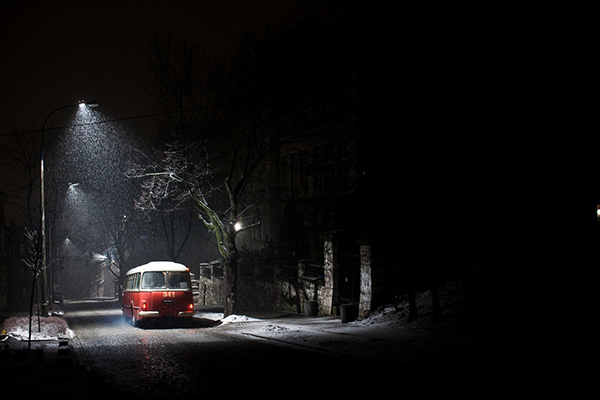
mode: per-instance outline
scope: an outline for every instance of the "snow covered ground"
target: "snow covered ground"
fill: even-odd
[[[66,338],[68,339],[73,338],[74,334],[67,324],[63,317],[52,316],[40,319],[40,326],[38,331],[38,321],[36,316],[32,317],[31,335],[31,339],[36,341],[45,340],[56,340]],[[27,341],[29,337],[29,317],[10,317],[4,321],[3,326],[7,335],[21,341]]]
[[[197,311],[195,317],[217,321],[221,321],[222,325],[253,322],[267,332],[288,333],[294,329],[301,331],[305,330],[312,331],[316,328],[347,332],[362,331],[366,328],[370,328],[374,331],[392,330],[395,334],[400,330],[405,329],[413,331],[434,331],[447,330],[459,320],[462,309],[462,299],[460,295],[461,285],[460,279],[458,278],[439,286],[442,318],[434,322],[432,318],[432,307],[431,292],[427,291],[417,294],[416,299],[419,317],[413,321],[408,321],[408,301],[404,299],[399,300],[397,304],[389,304],[378,308],[367,318],[357,321],[342,324],[339,317],[334,316],[328,317],[316,317],[312,318],[294,315],[284,316],[279,318],[267,317],[263,319],[255,318],[245,315],[231,315],[224,319],[224,313]],[[300,326],[291,321],[301,321]],[[248,327],[251,325],[243,324],[242,326]]]
[[[440,321],[433,322],[431,310],[431,295],[429,291],[417,295],[418,310],[421,316],[412,322],[408,322],[408,303],[402,299],[397,304],[380,307],[366,319],[342,324],[340,316],[328,316],[310,317],[294,314],[272,314],[248,313],[252,316],[242,315],[231,315],[225,318],[222,313],[197,311],[195,317],[217,321],[221,321],[221,325],[213,328],[227,334],[240,335],[258,340],[268,340],[315,350],[333,352],[371,359],[387,361],[403,360],[412,361],[422,356],[424,343],[433,348],[431,352],[446,358],[452,355],[439,353],[447,349],[459,347],[479,348],[484,349],[490,347],[484,336],[457,328],[456,321],[461,309],[460,304],[454,300],[450,300],[461,280],[456,280],[440,287],[442,303],[442,317]]]

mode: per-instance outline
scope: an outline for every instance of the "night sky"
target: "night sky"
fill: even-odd
[[[120,117],[145,112],[147,104],[142,87],[143,61],[148,51],[148,42],[155,34],[161,36],[168,34],[177,39],[189,37],[198,44],[207,55],[227,56],[235,51],[241,32],[248,31],[260,34],[268,28],[276,32],[294,24],[301,12],[294,1],[139,1],[106,1],[83,4],[76,1],[47,1],[5,2],[1,7],[2,60],[1,67],[2,85],[1,112],[13,118],[2,118],[2,133],[12,128],[21,129],[39,125],[48,112],[58,106],[85,98],[101,101],[108,113]]]
[[[0,142],[12,133],[40,129],[46,116],[56,108],[82,99],[99,101],[103,114],[114,119],[150,114],[149,100],[143,87],[143,76],[147,71],[144,61],[149,51],[149,42],[154,36],[163,37],[169,35],[175,40],[190,38],[209,57],[229,57],[236,49],[242,32],[251,32],[262,36],[267,30],[276,33],[295,25],[302,13],[295,1],[266,0],[254,1],[233,0],[223,1],[163,1],[151,0],[83,2],[68,0],[64,1],[5,1],[0,6],[0,105]],[[9,196],[6,206],[7,219],[11,218],[18,206],[13,191],[18,183],[5,167],[0,182],[0,188]],[[49,122],[48,127],[61,123],[61,116]]]

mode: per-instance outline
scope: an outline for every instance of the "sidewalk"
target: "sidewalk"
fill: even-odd
[[[37,316],[33,316],[31,350],[28,350],[28,331],[19,333],[19,337],[5,335],[3,331],[10,318],[28,318],[28,312],[7,312],[0,316],[0,376],[5,384],[5,389],[9,387],[20,395],[47,399],[74,400],[80,400],[82,396],[88,399],[100,399],[105,400],[111,396],[119,396],[119,393],[107,392],[107,388],[91,373],[78,363],[76,354],[72,347],[69,335],[64,335],[62,329],[68,326],[63,318],[63,310],[93,307],[95,302],[99,308],[112,307],[110,300],[102,301],[93,300],[67,303],[62,305],[52,304],[52,312],[54,316],[41,320],[48,325],[46,330],[42,329],[42,338],[45,333],[53,338],[34,340],[37,332]],[[64,325],[53,324],[52,319],[60,318]],[[52,329],[57,329],[61,332],[53,334]]]
[[[9,388],[20,395],[48,399],[74,400],[81,399],[82,395],[91,399],[106,399],[105,389],[100,385],[90,373],[74,362],[74,354],[68,339],[31,340],[31,351],[28,351],[28,341],[5,335],[0,335],[0,373],[5,391]],[[3,326],[4,321],[0,321],[0,326]]]
[[[268,340],[282,344],[300,347],[304,349],[334,353],[344,357],[356,357],[368,360],[401,365],[406,364],[426,364],[431,365],[455,363],[463,363],[468,359],[496,355],[502,352],[502,346],[481,332],[471,330],[423,331],[410,330],[397,320],[390,319],[379,321],[372,319],[347,323],[342,323],[338,316],[309,317],[289,313],[251,312],[223,319],[219,312],[199,310],[194,317],[217,320],[222,318],[223,323],[213,329],[229,334],[241,335],[259,340]]]
[[[422,320],[412,325],[401,319],[393,319],[395,313],[391,310],[389,319],[375,314],[374,318],[342,324],[339,317],[307,317],[295,314],[250,313],[223,318],[223,324],[212,328],[212,332],[264,341],[283,346],[292,346],[304,351],[325,352],[349,361],[348,365],[360,365],[360,369],[353,370],[351,376],[358,381],[364,378],[363,387],[371,385],[394,385],[400,376],[422,389],[422,393],[428,393],[426,385],[434,385],[429,389],[452,388],[486,397],[515,394],[515,390],[522,394],[559,393],[570,393],[581,390],[563,371],[555,370],[552,365],[544,365],[535,352],[526,352],[527,347],[522,344],[515,348],[515,341],[507,340],[491,327],[437,324],[427,327]],[[195,318],[215,319],[219,314],[199,311]],[[314,372],[323,370],[324,366],[311,366]],[[373,380],[374,373],[379,379]]]

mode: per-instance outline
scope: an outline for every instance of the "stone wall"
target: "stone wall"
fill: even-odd
[[[318,315],[335,315],[340,313],[338,248],[334,240],[324,240],[324,265],[319,265],[310,260],[299,260],[296,267],[288,268],[287,273],[282,273],[281,268],[265,274],[259,265],[239,275],[237,300],[240,309],[271,310],[305,313],[306,302],[316,302]],[[198,305],[215,306],[222,306],[224,302],[223,268],[220,261],[200,264],[200,271],[198,279]],[[355,306],[355,314],[359,319],[368,316],[374,304],[373,298],[377,291],[377,284],[373,280],[376,271],[372,271],[371,246],[367,241],[359,243],[360,255],[360,294]]]
[[[260,274],[239,274],[238,279],[238,286],[237,301],[241,310],[247,309],[260,310],[275,310],[295,312],[300,312],[299,303],[299,297],[296,280],[284,279],[280,277],[266,277]],[[198,279],[198,294],[197,304],[201,306],[222,306],[224,302],[224,292],[223,269],[221,261],[213,261],[212,263],[200,263],[200,273]]]
[[[214,261],[210,263],[201,263],[198,279],[198,297],[197,304],[203,306],[222,306],[224,303],[224,294],[223,269],[222,264],[218,261]]]

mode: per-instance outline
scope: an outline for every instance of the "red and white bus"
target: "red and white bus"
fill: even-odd
[[[126,274],[126,279],[122,297],[122,305],[123,315],[131,320],[133,326],[137,326],[140,321],[147,318],[168,317],[176,317],[191,318],[194,314],[193,296],[189,268],[182,264],[166,261],[155,261],[129,270]]]

